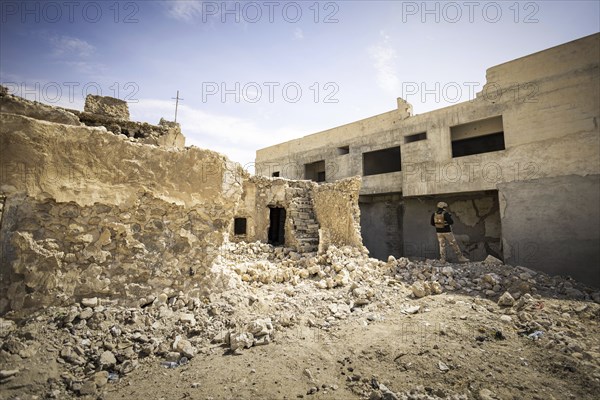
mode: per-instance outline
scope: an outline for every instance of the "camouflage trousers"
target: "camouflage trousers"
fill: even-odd
[[[462,253],[458,244],[452,232],[445,232],[441,233],[437,233],[437,236],[439,244],[440,255],[440,259],[444,261],[446,260],[446,240],[450,244],[457,256],[459,258],[463,257]]]

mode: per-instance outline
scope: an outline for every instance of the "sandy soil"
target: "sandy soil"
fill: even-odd
[[[432,261],[414,262],[395,260],[385,263],[362,257],[350,283],[332,288],[319,288],[317,274],[294,284],[243,282],[233,290],[202,299],[190,299],[181,293],[156,298],[150,305],[128,308],[103,299],[94,307],[53,308],[14,320],[0,319],[0,399],[20,400],[77,398],[110,400],[125,399],[404,399],[596,399],[600,389],[600,308],[597,293],[567,279],[546,276],[520,268],[479,263],[439,265]],[[266,318],[272,322],[265,344],[232,350],[232,335],[249,329],[249,323]],[[418,280],[442,282],[443,293],[416,297],[411,284]],[[512,305],[498,305],[499,296],[511,289],[518,300]],[[187,338],[190,349],[173,351],[180,338]],[[179,363],[173,369],[161,365],[174,356]],[[514,293],[515,288],[527,288],[533,294]],[[538,330],[542,335],[536,340],[529,336]],[[462,282],[460,289],[452,287],[453,282]]]

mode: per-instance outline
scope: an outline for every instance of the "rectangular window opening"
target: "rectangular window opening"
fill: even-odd
[[[325,169],[325,161],[321,160],[313,163],[305,164],[305,179],[310,180],[317,182],[323,182],[326,180]]]
[[[342,155],[349,154],[349,146],[342,146],[337,148],[337,153],[338,155]]]
[[[410,135],[404,137],[404,142],[405,144],[419,141],[426,140],[427,138],[427,133],[425,132],[421,132],[423,133],[419,133]]]
[[[280,173],[281,172],[277,171],[272,173],[272,177],[280,177]]]
[[[381,174],[393,172],[401,171],[401,160],[400,147],[394,147],[385,149],[363,153],[363,174],[364,176]]]
[[[247,232],[247,218],[235,218],[234,221],[234,234],[237,235],[245,235]]]
[[[452,155],[453,158],[504,150],[505,146],[502,116],[495,117],[451,127]]]

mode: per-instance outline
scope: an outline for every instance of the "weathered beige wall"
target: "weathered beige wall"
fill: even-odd
[[[349,178],[329,184],[318,184],[306,180],[296,181],[279,178],[268,178],[254,175],[244,182],[242,200],[235,212],[235,217],[247,218],[247,235],[234,235],[233,226],[229,231],[230,241],[256,241],[267,242],[270,222],[269,211],[270,206],[283,207],[286,211],[287,216],[285,226],[285,245],[302,252],[301,241],[304,235],[297,233],[297,228],[307,219],[314,221],[318,226],[313,229],[316,240],[320,229],[325,236],[325,250],[330,243],[339,246],[357,246],[362,247],[362,240],[360,232],[360,212],[358,206],[358,193],[360,189],[361,181],[360,177]],[[312,205],[312,209],[307,211],[299,211],[297,205],[299,201],[308,200]],[[302,212],[307,212],[308,216],[301,218],[297,216]]]
[[[360,229],[360,210],[358,204],[358,199],[361,182],[360,177],[355,177],[338,181],[338,182],[316,185],[314,189],[314,202],[315,212],[320,225],[323,240],[326,240],[325,249],[327,245],[334,245],[338,247],[348,245],[358,247],[362,247],[362,239]]]
[[[600,33],[490,68],[487,72],[487,83],[476,99],[430,112],[410,117],[396,110],[257,151],[256,163],[258,174],[280,169],[283,177],[302,178],[304,163],[325,160],[327,167],[327,182],[355,175],[362,175],[362,156],[364,152],[395,146],[401,146],[402,173],[391,173],[364,177],[361,194],[402,192],[403,196],[417,196],[497,189],[497,185],[503,183],[575,174],[580,176],[599,172],[599,145],[600,98],[598,91],[600,84],[599,60],[600,56]],[[484,119],[502,115],[506,150],[456,158],[452,158],[450,127]],[[404,144],[404,136],[427,131],[427,140]],[[350,146],[350,154],[339,156],[334,152],[340,146]]]
[[[379,195],[396,194],[418,200],[441,199],[464,193],[499,192],[501,196],[501,222],[507,229],[501,229],[506,260],[516,262],[511,250],[526,240],[531,245],[544,250],[544,257],[523,261],[523,265],[563,274],[569,271],[572,252],[554,244],[561,243],[580,254],[586,254],[573,273],[580,279],[596,274],[587,281],[598,286],[597,272],[598,246],[592,244],[600,228],[597,211],[578,207],[579,215],[591,215],[585,239],[565,242],[563,233],[573,230],[572,218],[565,220],[563,210],[570,206],[567,196],[559,196],[556,205],[549,194],[553,189],[549,186],[545,200],[553,205],[544,212],[529,212],[528,199],[539,201],[540,197],[526,189],[528,184],[540,188],[557,182],[573,191],[583,191],[587,197],[595,197],[595,186],[585,182],[596,179],[600,172],[600,34],[595,34],[487,69],[487,83],[473,100],[415,116],[407,116],[405,103],[399,103],[399,109],[257,151],[256,161],[258,173],[267,174],[279,167],[283,177],[288,177],[289,171],[300,171],[293,177],[301,179],[305,163],[324,160],[328,167],[326,177],[328,182],[355,175],[362,175],[362,153],[396,145],[401,147],[402,171],[363,177],[361,195]],[[452,158],[451,127],[499,116],[503,119],[505,150]],[[548,217],[564,222],[553,225],[553,229],[543,235],[536,235],[517,221],[531,221],[530,226],[542,226]],[[405,136],[426,132],[427,140],[405,143]],[[337,155],[336,148],[349,145],[349,154]],[[404,247],[408,248],[411,238],[404,236]],[[364,208],[380,214],[376,207]],[[363,221],[372,221],[365,214]]]
[[[157,294],[166,288],[206,291],[219,283],[209,274],[209,268],[232,223],[235,209],[241,197],[244,173],[241,167],[215,152],[193,148],[178,150],[140,144],[96,128],[63,125],[11,114],[0,114],[0,150],[1,168],[0,193],[3,203],[0,243],[2,252],[0,272],[0,314],[10,310],[22,310],[72,302],[84,296],[100,295],[134,302]]]
[[[183,150],[167,149],[131,142],[124,135],[114,135],[97,128],[57,124],[12,114],[0,114],[0,139],[2,159],[1,181],[4,193],[23,192],[35,197],[44,195],[60,202],[74,201],[81,205],[90,205],[97,202],[116,205],[131,204],[144,192],[152,192],[160,199],[189,207],[200,204],[218,207],[229,196],[234,196],[241,190],[241,183],[226,186],[224,182],[231,179],[230,175],[238,175],[242,172],[223,156],[215,152],[191,148]]]

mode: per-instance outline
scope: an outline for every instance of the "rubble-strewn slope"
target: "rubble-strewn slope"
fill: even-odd
[[[141,301],[138,306],[125,308],[103,298],[89,298],[70,308],[53,307],[13,323],[4,319],[0,358],[6,377],[0,387],[5,398],[43,396],[62,399],[80,396],[91,398],[152,398],[277,399],[301,397],[331,399],[507,399],[561,399],[565,398],[592,399],[600,386],[600,306],[590,299],[600,300],[599,293],[569,280],[496,263],[440,264],[434,261],[416,262],[390,259],[387,263],[369,258],[356,248],[331,246],[326,253],[302,255],[291,250],[262,244],[226,244],[221,248],[218,264],[237,289],[198,297],[175,289]],[[412,283],[437,282],[440,294],[422,295]]]

